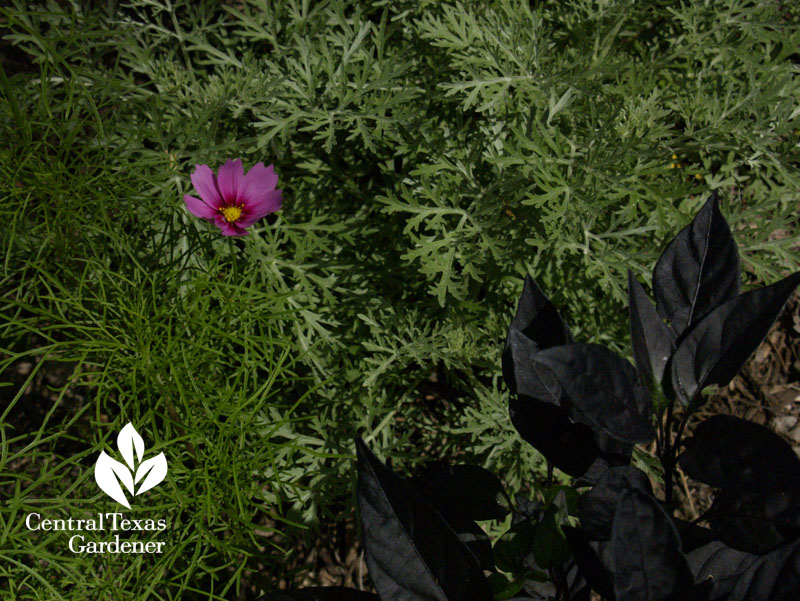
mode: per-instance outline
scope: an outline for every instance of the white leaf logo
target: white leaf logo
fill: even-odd
[[[101,489],[113,499],[130,510],[130,506],[120,482],[131,495],[138,495],[154,487],[163,480],[167,472],[167,465],[166,458],[163,452],[152,458],[142,461],[145,449],[143,440],[130,422],[119,433],[117,439],[117,446],[127,466],[111,457],[102,451],[96,463],[94,473],[96,481]],[[135,491],[135,486],[143,480],[142,484]]]
[[[161,482],[164,478],[167,472],[167,463],[163,452],[158,455],[140,464],[135,476],[135,484],[145,477],[144,481],[140,487],[136,494],[140,494],[152,488]]]
[[[136,453],[137,461],[140,462],[144,452],[144,441],[130,422],[119,432],[117,439],[117,446],[132,472],[134,468],[134,449]]]
[[[132,495],[134,483],[130,472],[125,465],[111,458],[103,450],[95,465],[95,478],[100,488],[113,499],[129,509],[131,508],[117,479],[118,477]]]

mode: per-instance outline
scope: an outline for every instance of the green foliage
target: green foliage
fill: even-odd
[[[352,436],[360,430],[408,466],[424,447],[434,457],[457,453],[505,475],[512,490],[541,468],[541,459],[512,433],[499,375],[502,338],[526,273],[532,273],[566,314],[576,337],[627,352],[626,269],[648,274],[660,249],[698,210],[706,190],[717,189],[753,283],[797,266],[798,131],[797,22],[770,3],[517,2],[249,0],[245,2],[142,0],[119,4],[16,0],[0,11],[8,57],[0,82],[2,266],[0,273],[0,411],[0,486],[13,509],[0,515],[1,590],[11,598],[76,598],[89,592],[110,598],[235,599],[286,574],[291,550],[307,525],[334,520],[343,504],[350,504]],[[156,560],[93,559],[61,554],[58,544],[19,528],[19,516],[40,506],[63,512],[93,511],[104,503],[89,475],[94,458],[129,419],[169,453],[171,485],[151,490],[147,510],[172,516],[171,554]],[[182,202],[195,163],[217,165],[239,156],[246,165],[274,162],[284,194],[284,210],[245,239],[233,243],[187,213]],[[31,557],[48,552],[46,567]]]

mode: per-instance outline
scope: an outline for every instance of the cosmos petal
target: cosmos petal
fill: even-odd
[[[219,168],[217,180],[217,184],[221,195],[226,204],[235,204],[240,193],[244,179],[243,165],[240,159],[232,160],[229,159]]]
[[[222,200],[218,191],[217,186],[216,179],[213,172],[208,165],[196,165],[196,168],[191,177],[192,184],[199,194],[201,198],[207,205],[213,209],[219,208],[222,204]]]
[[[250,169],[245,177],[242,185],[239,190],[238,201],[244,204],[248,209],[254,205],[259,205],[268,193],[274,190],[277,184],[278,177],[274,172],[274,164],[264,168],[263,162],[259,162]]]
[[[267,192],[263,200],[256,204],[245,205],[245,213],[242,218],[235,223],[241,227],[248,227],[268,214],[276,211],[280,209],[282,202],[282,190],[278,189]]]
[[[189,211],[197,217],[208,220],[214,220],[217,214],[217,211],[198,198],[188,195],[184,195],[184,200]]]

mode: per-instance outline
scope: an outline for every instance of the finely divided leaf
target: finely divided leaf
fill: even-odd
[[[657,262],[653,274],[653,287],[658,314],[670,324],[676,334],[680,334],[697,320],[723,302],[738,295],[740,278],[738,250],[727,223],[719,211],[716,194],[712,194],[690,224],[680,231],[667,247]]]
[[[654,434],[650,422],[652,410],[649,393],[638,380],[635,368],[613,352],[599,345],[579,343],[574,343],[543,350],[535,355],[535,360],[551,370],[566,394],[572,418],[588,425],[593,429],[605,432],[615,439],[632,444],[647,442],[652,439]]]
[[[477,560],[434,507],[400,476],[395,474],[378,460],[360,439],[356,439],[358,466],[357,496],[361,517],[364,546],[371,579],[383,601],[486,601],[492,598],[491,591]]]
[[[725,385],[734,377],[749,356],[761,343],[789,297],[800,282],[800,271],[772,285],[748,292],[725,302],[703,318],[690,330],[679,344],[672,360],[672,384],[682,401],[687,404],[693,401],[703,388],[712,384]]]

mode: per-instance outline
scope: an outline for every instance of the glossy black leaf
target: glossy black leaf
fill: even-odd
[[[519,493],[516,493],[514,499],[514,507],[512,515],[512,524],[527,520],[535,523],[541,520],[544,512],[545,505],[540,501],[530,499]]]
[[[631,489],[636,489],[652,495],[652,488],[646,473],[632,466],[626,465],[611,468],[600,477],[595,486],[581,497],[578,504],[578,513],[583,533],[592,540],[607,540],[611,538],[612,524],[618,503],[622,495]]]
[[[614,588],[617,601],[664,601],[670,599],[677,599],[693,590],[694,580],[681,550],[679,536],[669,516],[652,496],[639,489],[631,488],[622,495],[617,505],[612,527],[611,548],[613,559]]]
[[[679,518],[670,516],[678,532],[681,539],[682,547],[684,553],[688,553],[713,541],[717,541],[719,537],[713,530]]]
[[[740,271],[738,250],[727,223],[719,211],[716,194],[712,194],[690,224],[680,231],[663,252],[656,264],[653,274],[653,287],[658,314],[669,323],[676,334],[680,334],[701,317],[725,301],[739,295]]]
[[[696,583],[711,579],[712,585],[709,601],[715,601],[728,595],[742,574],[754,563],[758,560],[759,556],[729,547],[720,541],[713,541],[686,554],[687,563],[695,577]]]
[[[733,548],[754,553],[765,553],[774,547],[787,541],[800,537],[800,492],[796,489],[791,491],[757,491],[739,490],[723,492],[714,501],[707,515],[710,526],[722,541]]]
[[[444,466],[429,467],[421,474],[411,479],[410,483],[419,493],[437,509],[461,540],[475,556],[483,569],[490,570],[494,568],[491,543],[487,534],[476,524],[476,520],[501,520],[510,510],[510,502],[499,479],[492,473],[478,466],[466,465]]]
[[[653,383],[661,384],[668,361],[674,350],[675,334],[663,321],[650,301],[641,285],[635,278],[633,274],[629,269],[628,274],[629,306],[630,328],[635,363],[644,383],[649,386]]]
[[[504,376],[510,391],[514,394],[524,395],[537,400],[557,405],[561,403],[563,396],[563,391],[559,380],[547,367],[536,361],[536,357],[541,351],[537,344],[518,330],[512,329],[508,333],[507,345],[504,355]]]
[[[685,449],[679,458],[680,465],[687,475],[696,480],[717,488],[732,490],[781,490],[800,487],[800,461],[789,444],[769,429],[753,422],[732,416],[720,414],[712,416],[699,424],[692,437],[685,442]]]
[[[540,350],[571,342],[572,338],[568,328],[555,307],[530,276],[526,276],[525,282],[516,313],[510,325],[502,359],[503,376],[511,392],[529,395],[540,400],[551,402],[558,402],[559,392],[556,381],[546,373],[538,373],[535,366],[531,364],[530,356]],[[552,390],[554,384],[556,389]]]
[[[377,594],[350,588],[334,586],[332,587],[311,587],[294,590],[278,591],[270,593],[261,598],[265,601],[381,601]]]
[[[491,592],[478,561],[434,507],[400,476],[394,473],[379,461],[360,439],[356,439],[358,466],[357,498],[361,516],[363,542],[370,576],[382,601],[485,601],[491,598]]]
[[[571,342],[572,338],[570,331],[553,304],[530,276],[526,276],[523,289],[516,313],[511,323],[511,328],[518,330],[536,343],[539,348],[543,349]]]
[[[495,566],[491,541],[489,537],[486,533],[479,525],[472,521],[467,521],[457,517],[451,516],[445,516],[445,519],[453,530],[457,535],[459,540],[465,545],[477,561],[481,569],[489,571],[494,570]]]
[[[472,465],[453,465],[444,467],[436,466],[428,467],[419,475],[411,479],[413,487],[438,508],[442,508],[441,512],[450,515],[457,513],[467,519],[475,521],[484,520],[501,520],[510,512],[510,501],[499,478],[484,468]]]
[[[748,568],[738,580],[731,593],[728,601],[795,601],[800,598],[800,540],[795,540],[761,557]]]
[[[683,403],[691,403],[704,387],[714,384],[725,385],[733,378],[750,355],[761,343],[789,297],[800,282],[800,271],[772,285],[751,291],[727,301],[702,318],[685,336],[678,344],[671,363],[672,386]]]
[[[610,437],[570,418],[566,410],[556,405],[542,402],[524,395],[510,398],[509,409],[512,423],[522,438],[533,446],[558,469],[574,477],[582,477],[595,465],[601,463],[606,466],[602,471],[610,465],[622,465],[630,462],[633,446]]]
[[[540,401],[521,394],[518,398],[512,397],[509,402],[509,408],[512,423],[522,438],[532,445],[557,468],[570,475],[577,477],[583,474],[600,454],[591,429],[586,425],[574,422],[569,417],[566,410],[556,405]]]
[[[608,462],[601,458],[599,458],[593,463],[585,473],[573,481],[574,488],[594,487],[602,475],[612,467]],[[627,461],[619,463],[615,465],[627,465],[630,463],[630,459]]]
[[[624,442],[601,431],[594,431],[594,440],[601,452],[600,457],[606,461],[609,466],[625,465],[629,464],[631,458],[634,444]],[[578,411],[573,410],[578,420],[587,421],[582,419]]]
[[[654,434],[650,423],[652,408],[649,392],[639,381],[634,367],[610,350],[595,344],[574,343],[547,349],[535,354],[534,359],[553,372],[566,395],[571,417],[584,423],[594,430],[601,431],[618,440],[631,444],[649,442]]]
[[[609,571],[610,565],[610,543],[606,541],[594,541],[580,528],[564,526],[563,531],[569,544],[581,573],[591,588],[609,601],[615,601],[612,577]],[[604,564],[603,557],[604,550],[607,557],[608,565]]]

